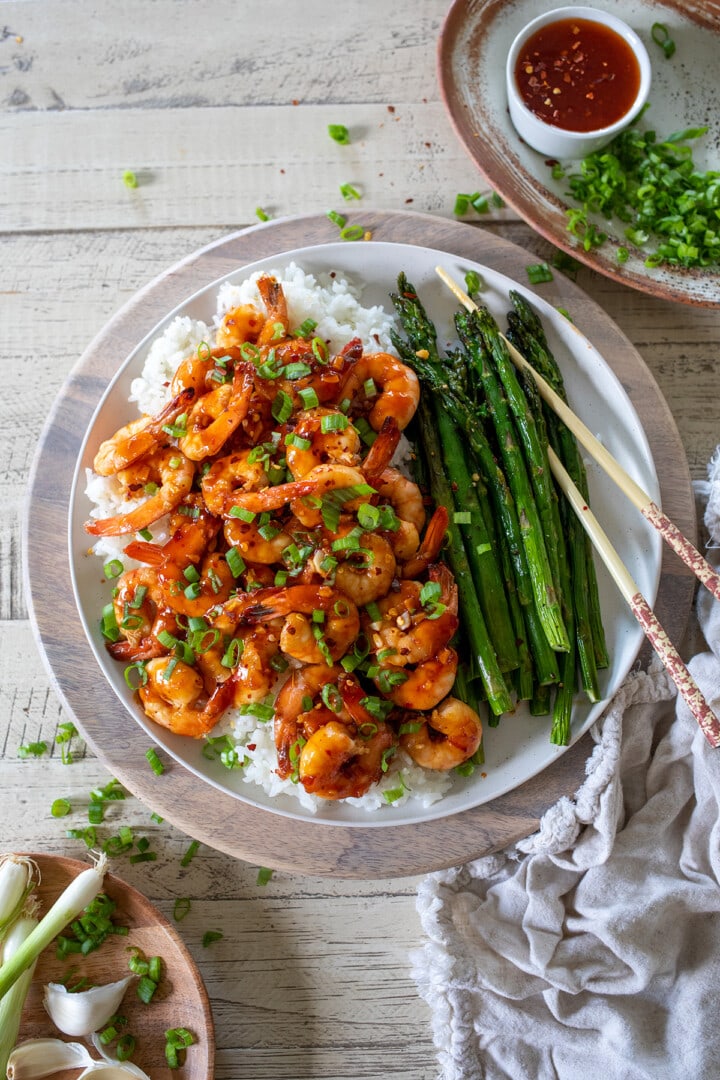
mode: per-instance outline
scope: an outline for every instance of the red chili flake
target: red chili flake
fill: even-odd
[[[252,743],[254,744],[247,744],[246,749],[250,750],[251,751],[255,751],[256,749],[256,744]]]
[[[394,113],[395,111],[395,107],[392,105],[388,105],[387,107],[387,111],[390,113]]]

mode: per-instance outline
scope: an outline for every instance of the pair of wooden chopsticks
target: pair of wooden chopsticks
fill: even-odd
[[[703,696],[689,671],[596,518],[554,452],[549,447],[549,459],[552,472],[631,610],[684,698],[710,745],[716,748],[720,746],[720,723]],[[720,577],[691,543],[667,517],[545,380],[505,337],[501,335],[515,365],[532,376],[542,397],[610,477],[637,507],[643,515],[716,598],[720,599]],[[442,267],[436,267],[436,273],[469,311],[477,309],[474,303]]]

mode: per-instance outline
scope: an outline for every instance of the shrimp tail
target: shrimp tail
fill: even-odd
[[[371,486],[376,488],[380,485],[382,474],[389,465],[400,441],[401,433],[395,417],[387,416],[383,421],[381,428],[362,464],[362,470]]]
[[[402,577],[410,579],[417,578],[433,563],[437,560],[443,544],[449,523],[449,514],[447,508],[440,504],[436,509],[427,527],[422,541],[414,557],[403,566]]]

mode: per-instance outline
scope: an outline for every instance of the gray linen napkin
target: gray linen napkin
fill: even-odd
[[[413,977],[432,1011],[433,1032],[442,1080],[590,1080],[708,1080],[720,1077],[720,1030],[717,1000],[720,987],[720,752],[712,750],[659,662],[630,675],[592,731],[597,744],[587,765],[587,776],[574,799],[563,799],[545,813],[538,832],[509,850],[426,878],[419,887],[418,908],[427,940],[411,957]],[[695,611],[705,641],[688,666],[713,709],[720,715],[720,606],[701,588]],[[705,507],[711,562],[720,543],[720,447],[708,467],[708,483],[695,485]]]

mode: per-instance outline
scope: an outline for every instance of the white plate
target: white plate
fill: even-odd
[[[482,298],[503,327],[509,306],[508,293],[511,288],[525,295],[538,311],[563,372],[570,403],[639,484],[659,503],[659,484],[647,440],[636,413],[620,382],[592,344],[563,316],[523,286],[483,265],[457,259],[451,254],[409,245],[374,242],[329,244],[292,250],[245,266],[207,286],[171,310],[127,357],[101,400],[90,423],[76,467],[70,501],[69,542],[72,581],[78,610],[90,645],[103,672],[126,711],[156,743],[205,782],[255,806],[298,819],[347,826],[379,827],[433,820],[485,803],[515,788],[553,762],[564,749],[549,744],[549,718],[530,718],[524,705],[494,728],[486,727],[484,777],[456,778],[449,794],[426,810],[417,801],[371,813],[342,802],[323,805],[316,815],[288,796],[270,798],[259,787],[242,782],[238,774],[202,757],[200,742],[175,736],[149,721],[124,682],[123,665],[109,658],[99,627],[100,612],[108,597],[100,560],[87,556],[88,538],[83,525],[90,511],[85,478],[98,444],[138,413],[128,401],[131,380],[140,373],[150,344],[177,314],[212,323],[218,286],[225,280],[241,281],[257,270],[279,270],[292,261],[314,274],[335,271],[363,287],[362,304],[381,304],[392,311],[389,293],[396,288],[397,273],[404,270],[437,326],[439,346],[455,341],[452,320],[457,304],[434,272],[440,263],[459,283],[470,268],[481,274],[487,286]],[[659,535],[643,519],[627,514],[629,504],[594,464],[587,462],[592,506],[644,596],[653,604],[659,580],[661,559]],[[606,699],[619,687],[639,651],[644,635],[602,567],[597,568],[611,667],[600,674],[602,691]],[[603,710],[602,702],[592,707],[579,697],[573,710],[572,743],[584,733]]]

